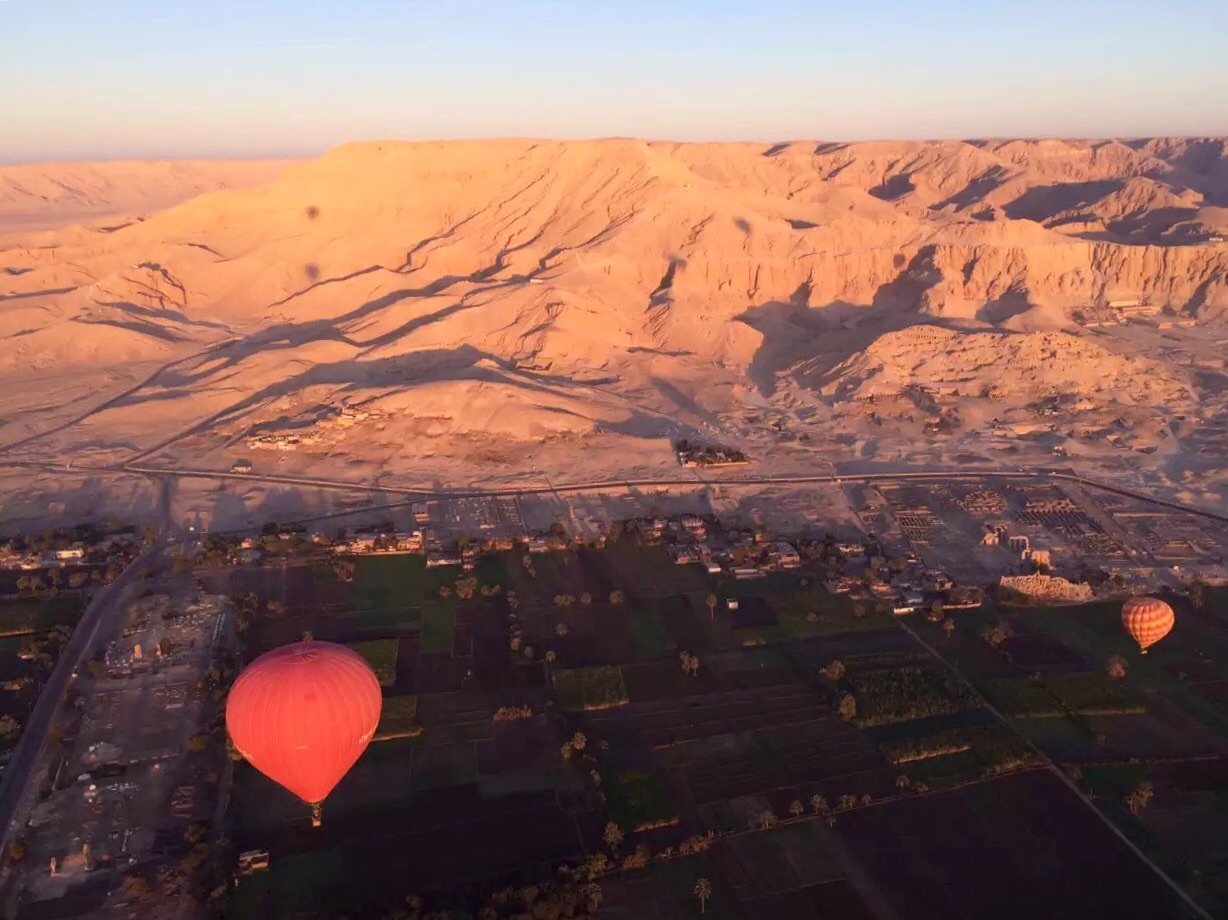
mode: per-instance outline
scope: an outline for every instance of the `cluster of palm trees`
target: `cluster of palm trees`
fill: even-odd
[[[45,592],[47,597],[54,598],[63,587],[61,571],[53,568],[48,571],[45,584],[42,576],[36,573],[19,576],[16,584],[19,592],[26,592],[37,595]],[[78,589],[84,587],[91,578],[96,582],[102,579],[101,570],[94,568],[91,573],[83,570],[71,573],[68,577],[67,588]],[[114,576],[108,575],[108,581],[114,580],[118,573]]]
[[[868,793],[859,796],[846,794],[839,796],[834,812],[848,811],[859,806],[867,806],[873,803],[873,797]],[[752,830],[758,829],[765,830],[777,826],[780,819],[772,810],[767,809],[751,817],[749,825]],[[809,798],[808,803],[812,814],[816,816],[830,816],[834,811],[824,796],[816,793]],[[787,810],[790,819],[799,820],[806,815],[806,807],[801,800],[793,800]],[[905,776],[896,781],[899,787],[901,779],[906,785],[910,782]]]
[[[574,605],[578,599],[574,595],[568,594],[560,594],[554,596],[553,601],[556,606],[562,608],[568,607]],[[592,595],[588,592],[583,592],[579,597],[579,603],[586,606],[591,604],[593,600]]]
[[[584,751],[587,746],[587,736],[582,732],[576,731],[570,740],[566,741],[561,745],[560,750],[561,755],[564,760],[570,760],[573,753],[579,753]]]

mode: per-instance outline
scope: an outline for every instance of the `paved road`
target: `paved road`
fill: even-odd
[[[4,775],[0,791],[0,848],[6,845],[18,828],[16,818],[25,794],[32,789],[32,773],[41,763],[47,744],[49,731],[56,719],[73,671],[79,667],[115,611],[126,590],[149,565],[163,547],[160,543],[155,543],[143,551],[113,583],[100,589],[86,609],[40,694]]]
[[[476,498],[502,496],[560,494],[635,488],[756,485],[797,485],[853,482],[922,481],[1045,478],[1068,481],[1155,505],[1228,524],[1228,515],[1168,500],[1078,475],[1073,469],[1037,468],[1012,470],[942,469],[810,475],[713,476],[700,480],[694,476],[657,479],[616,479],[567,484],[508,486],[483,489],[435,489],[404,486],[376,485],[339,480],[260,474],[244,474],[202,469],[158,467],[132,464],[119,464],[107,466],[78,466],[77,470],[145,475],[161,479],[194,478],[288,485],[342,491],[378,493],[407,496],[407,500]],[[41,469],[51,471],[66,471],[65,465],[41,461],[0,460],[0,467]]]

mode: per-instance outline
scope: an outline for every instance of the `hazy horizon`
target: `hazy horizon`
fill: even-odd
[[[325,0],[307,7],[278,0],[259,5],[223,0],[206,9],[140,0],[10,0],[0,4],[0,76],[8,137],[0,156],[6,163],[116,159],[302,157],[360,139],[594,138],[635,137],[684,141],[745,141],[982,138],[1202,136],[1228,134],[1228,112],[1214,101],[1228,96],[1228,72],[1218,65],[1218,37],[1228,32],[1228,6],[1180,0],[1157,16],[1137,2],[1032,3],[1023,14],[1017,4],[990,2],[970,11],[951,0],[916,10],[901,0],[848,5],[782,0],[751,7],[728,0],[685,0],[667,5],[631,0],[609,9],[570,0],[390,3],[385,0]]]

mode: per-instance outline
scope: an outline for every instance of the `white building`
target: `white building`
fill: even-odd
[[[463,563],[460,556],[454,552],[440,552],[427,554],[426,567],[459,566]]]

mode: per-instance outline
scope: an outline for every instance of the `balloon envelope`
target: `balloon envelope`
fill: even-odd
[[[1149,597],[1135,597],[1127,600],[1123,606],[1121,615],[1124,627],[1135,640],[1143,651],[1163,639],[1173,628],[1175,621],[1175,613],[1168,604],[1158,599]]]
[[[309,641],[281,647],[259,657],[241,673],[231,689],[226,708],[226,727],[237,750],[258,770],[309,804],[322,802],[363,753],[374,734],[380,717],[383,693],[369,664],[353,650],[332,643]]]

